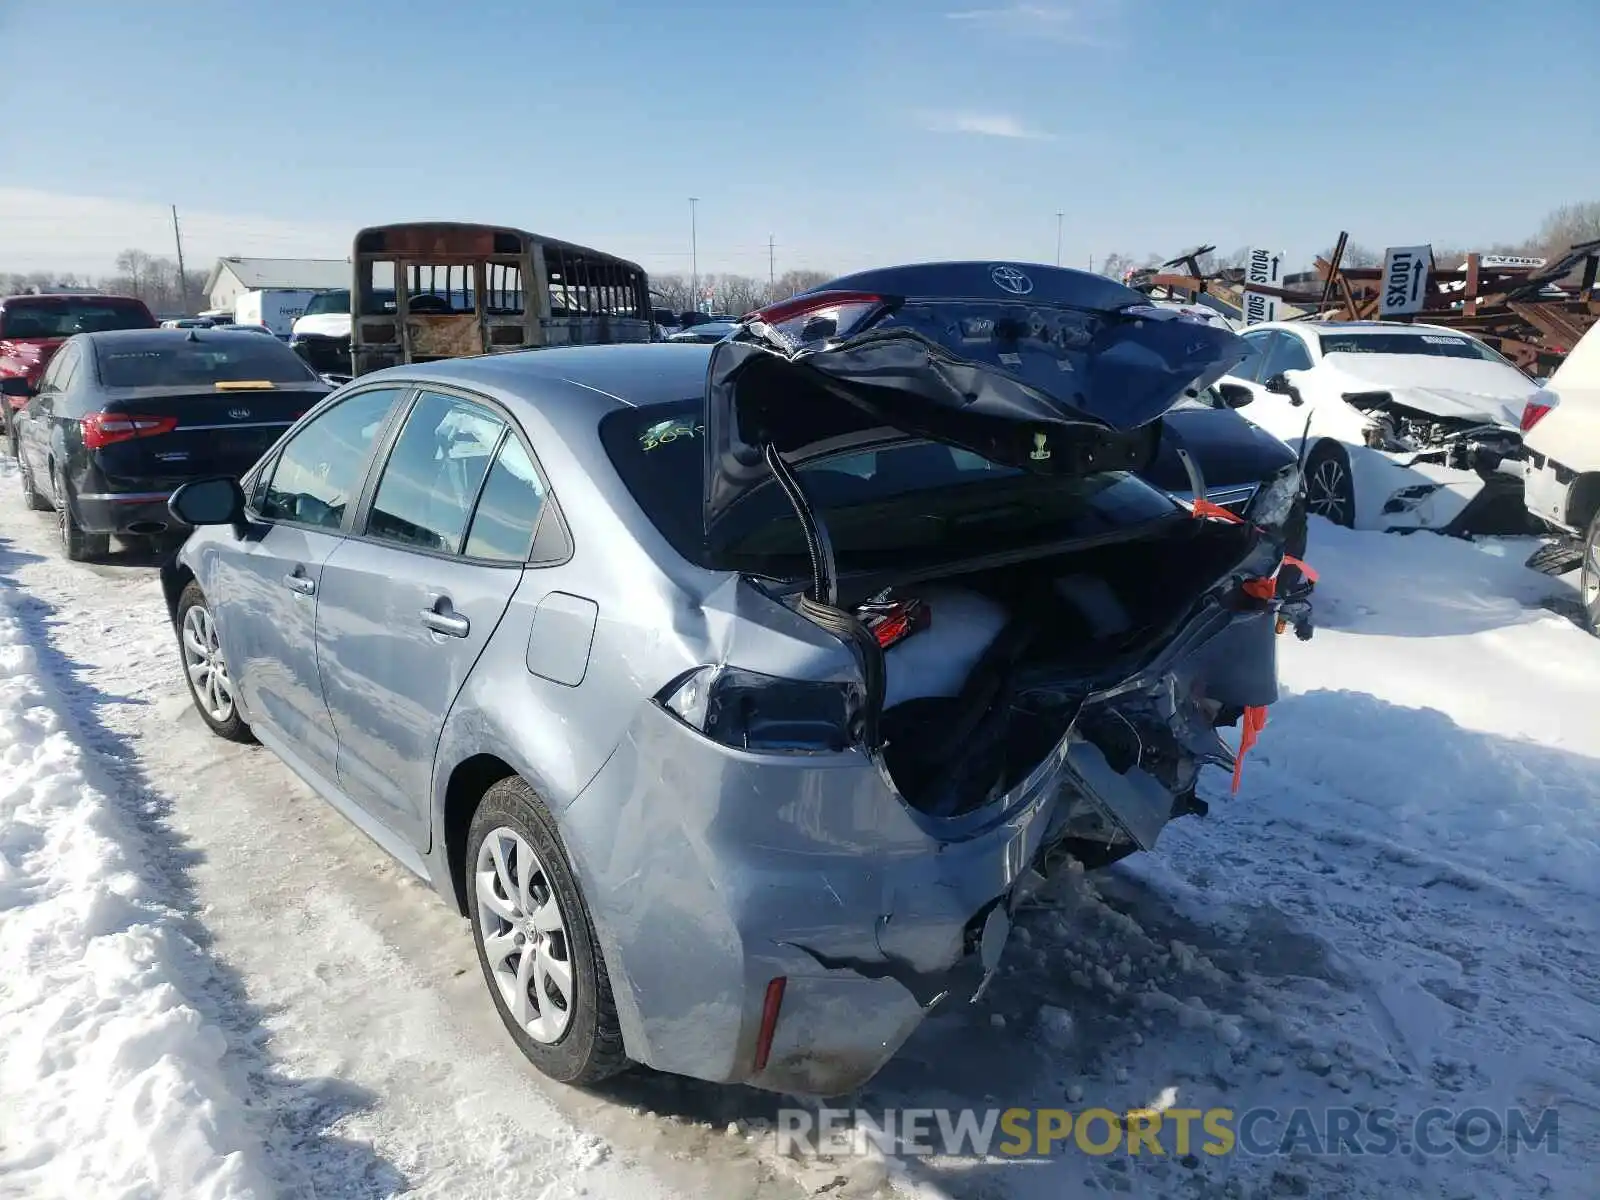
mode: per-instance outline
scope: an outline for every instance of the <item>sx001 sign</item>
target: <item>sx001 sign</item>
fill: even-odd
[[[1404,247],[1389,247],[1386,252],[1380,300],[1380,316],[1410,315],[1421,311],[1425,303],[1432,256],[1430,245]]]

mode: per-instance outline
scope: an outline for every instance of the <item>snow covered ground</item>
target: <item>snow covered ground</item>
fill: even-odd
[[[0,962],[0,1196],[176,1196],[761,1196],[911,1194],[1028,1199],[1111,1191],[1147,1196],[1591,1196],[1600,1154],[1600,644],[1541,603],[1571,589],[1522,569],[1528,546],[1314,530],[1310,559],[1322,573],[1316,639],[1281,642],[1284,691],[1234,797],[1220,772],[1210,783],[1211,817],[1172,826],[1158,851],[1094,876],[1068,875],[1022,921],[1000,977],[982,1002],[932,1019],[852,1108],[1272,1109],[1253,1140],[1281,1137],[1291,1110],[1395,1111],[1399,1130],[1428,1109],[1557,1109],[1559,1142],[1520,1153],[1321,1153],[1303,1136],[1282,1154],[1175,1155],[1090,1155],[1070,1146],[1036,1165],[941,1156],[785,1158],[761,1128],[776,1117],[776,1098],[640,1074],[592,1096],[547,1084],[518,1059],[485,999],[465,927],[267,754],[211,739],[188,707],[149,562],[67,565],[56,555],[49,516],[23,512],[10,463],[0,468]]]

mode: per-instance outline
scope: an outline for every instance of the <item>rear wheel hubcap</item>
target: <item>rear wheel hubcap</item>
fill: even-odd
[[[486,837],[477,854],[474,883],[478,905],[477,936],[502,999],[520,1029],[536,1042],[548,1044],[558,1041],[569,1028],[575,1005],[575,978],[567,930],[549,875],[528,840],[510,827],[497,827]]]

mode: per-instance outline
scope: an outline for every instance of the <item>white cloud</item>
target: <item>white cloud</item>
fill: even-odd
[[[55,271],[93,276],[112,272],[117,254],[128,248],[160,255],[175,254],[171,209],[164,205],[0,186],[0,272]],[[347,258],[356,229],[333,223],[304,223],[241,213],[218,213],[179,208],[186,270],[202,277],[220,256]]]
[[[1105,18],[1108,0],[1081,0],[1072,4],[1017,3],[1001,7],[980,8],[946,13],[948,19],[989,28],[999,32],[1075,45],[1102,45],[1105,40],[1095,27]]]
[[[1009,139],[1048,140],[1052,135],[1028,126],[1011,115],[965,112],[927,113],[924,119],[926,128],[934,132],[968,134]]]

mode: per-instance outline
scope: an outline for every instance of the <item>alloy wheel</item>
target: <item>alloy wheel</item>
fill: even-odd
[[[193,605],[185,612],[182,624],[181,641],[185,668],[197,700],[207,715],[219,724],[227,722],[234,713],[233,688],[226,669],[213,619],[202,605]]]
[[[1349,478],[1346,467],[1333,456],[1323,457],[1315,467],[1307,481],[1307,505],[1310,511],[1340,525],[1351,524]]]
[[[1600,628],[1600,518],[1590,525],[1585,541],[1580,578],[1580,596],[1591,628]]]
[[[474,869],[479,918],[476,933],[511,1019],[536,1042],[548,1044],[561,1040],[571,1022],[575,1005],[574,972],[566,925],[544,865],[526,838],[509,827],[494,828],[481,843]]]

